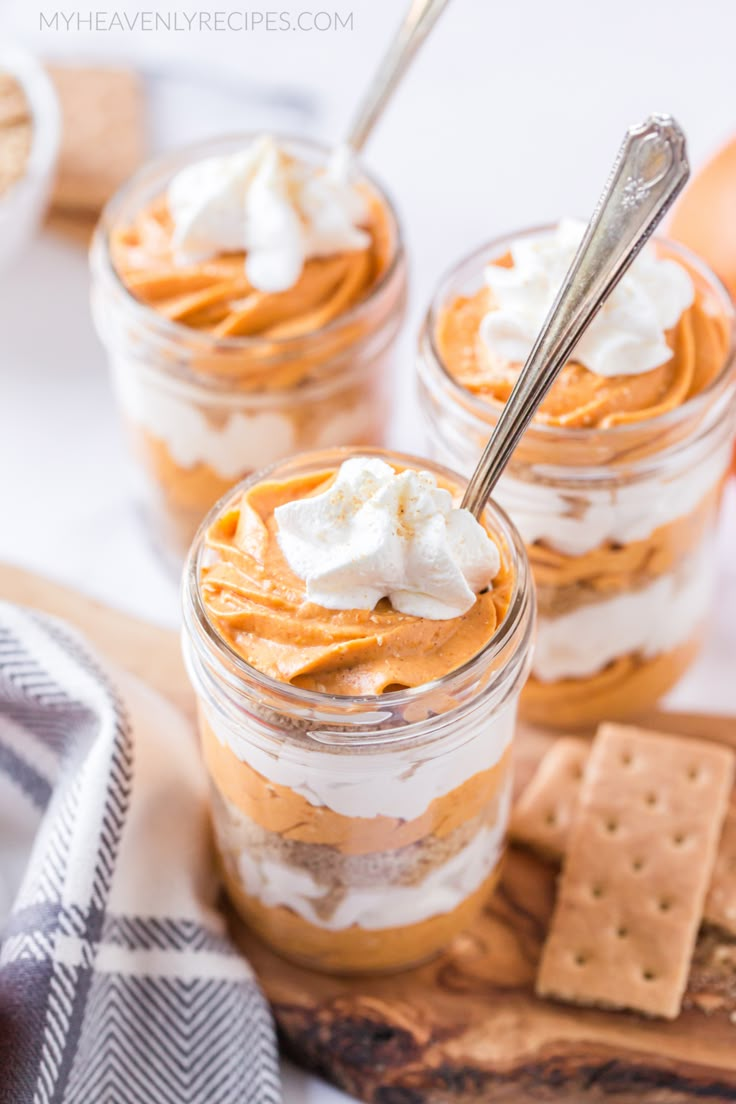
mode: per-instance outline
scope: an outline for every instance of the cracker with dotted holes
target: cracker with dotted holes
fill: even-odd
[[[577,811],[580,790],[591,745],[589,741],[572,737],[562,737],[557,739],[543,757],[533,777],[524,790],[513,809],[509,830],[510,839],[527,845],[547,858],[560,862],[566,849],[569,830]]]
[[[561,862],[567,848],[569,830],[577,811],[579,795],[591,745],[588,740],[564,737],[556,740],[542,758],[535,773],[519,798],[511,816],[509,834],[512,841],[527,846],[549,861]],[[704,920],[736,936],[736,806],[732,805],[725,818],[704,910]]]
[[[735,754],[729,749],[709,743],[609,724],[601,726],[593,743],[581,790],[578,812],[572,824],[556,906],[537,977],[536,993],[580,1004],[629,1009],[670,1019],[678,1015],[732,782]]]

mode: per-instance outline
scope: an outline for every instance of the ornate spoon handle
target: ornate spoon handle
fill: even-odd
[[[407,70],[415,54],[430,32],[449,0],[412,0],[405,19],[390,46],[356,114],[346,140],[347,145],[358,152],[363,148],[374,126],[396,87]]]
[[[672,117],[655,115],[627,132],[608,181],[569,270],[465,492],[463,505],[478,517],[532,417],[589,324],[653,232],[687,180],[689,173],[684,134]]]

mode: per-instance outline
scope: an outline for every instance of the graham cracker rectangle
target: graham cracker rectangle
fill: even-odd
[[[591,745],[590,741],[572,737],[561,737],[556,740],[540,761],[538,768],[513,808],[509,829],[510,838],[531,848],[553,861],[561,861],[566,849],[569,830],[577,811],[580,791]]]
[[[718,926],[731,934],[736,936],[736,809],[732,804],[725,817],[716,859],[705,905],[705,917],[709,922]]]
[[[664,735],[616,725],[602,725],[594,740],[582,786],[577,817],[573,819],[556,906],[537,977],[537,995],[557,997],[578,1004],[630,1009],[670,1019],[678,1015],[732,783],[735,756],[730,749],[702,741]]]
[[[48,69],[60,100],[62,119],[62,139],[52,205],[57,210],[95,215],[115,191],[140,165],[145,155],[146,136],[143,82],[136,72],[122,68],[53,66]]]
[[[580,791],[591,745],[589,741],[567,737],[556,740],[542,758],[536,772],[518,800],[511,814],[509,834],[512,841],[528,847],[552,862],[562,862],[567,848],[569,830],[577,811]],[[725,818],[704,910],[704,920],[736,936],[736,807],[732,804]]]

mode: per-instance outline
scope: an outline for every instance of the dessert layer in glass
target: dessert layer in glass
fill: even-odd
[[[328,151],[307,142],[269,140],[246,136],[206,143],[157,161],[143,170],[108,206],[92,248],[93,304],[99,332],[108,351],[116,393],[142,473],[150,517],[173,558],[181,558],[205,512],[226,489],[250,472],[300,450],[345,444],[381,444],[385,433],[388,378],[393,344],[405,310],[406,276],[398,223],[388,198],[356,167],[338,183],[318,192],[332,170]],[[273,222],[294,231],[268,238]],[[352,224],[340,206],[355,201]],[[264,257],[276,270],[262,273]],[[253,242],[252,250],[241,248],[243,238]]]
[[[533,611],[521,544],[501,513],[490,510],[484,524],[498,550],[500,567],[491,583],[460,616],[434,619],[399,612],[384,598],[372,609],[328,609],[308,599],[304,584],[286,560],[273,514],[283,504],[315,498],[335,484],[335,453],[300,460],[250,482],[220,504],[195,542],[187,581],[185,652],[199,701],[202,748],[213,791],[214,819],[224,877],[234,902],[248,923],[282,954],[318,968],[343,972],[367,972],[401,968],[431,956],[473,918],[499,873],[510,800],[510,757],[519,688],[526,674]],[[447,473],[429,466],[441,486],[459,495],[459,484]],[[395,472],[409,471],[409,458],[385,455]]]
[[[586,347],[578,350],[553,386],[497,488],[497,498],[513,518],[526,542],[538,594],[538,636],[531,678],[521,700],[525,715],[542,724],[566,727],[591,724],[651,707],[680,677],[697,652],[708,614],[713,584],[713,545],[721,491],[728,468],[734,430],[732,308],[721,286],[695,257],[670,244],[659,241],[612,305]],[[423,329],[419,367],[422,399],[434,455],[470,472],[517,377],[528,337],[536,327],[557,267],[568,259],[555,227],[491,244],[460,265],[440,289]]]

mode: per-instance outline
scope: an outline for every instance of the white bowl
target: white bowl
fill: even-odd
[[[20,48],[0,46],[0,71],[12,74],[24,90],[32,116],[32,136],[30,152],[24,176],[14,183],[7,192],[0,195],[0,273],[7,269],[33,236],[43,216],[55,171],[61,132],[60,109],[51,80],[38,60]]]

